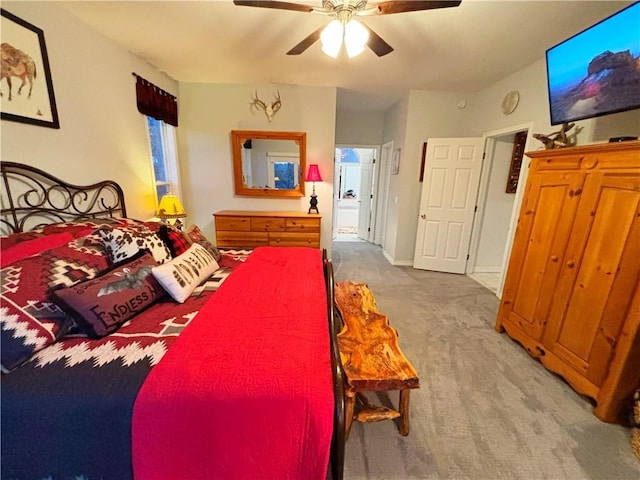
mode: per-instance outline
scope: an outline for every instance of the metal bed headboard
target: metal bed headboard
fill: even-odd
[[[0,174],[2,182],[0,193],[0,235],[4,235],[36,229],[48,224],[55,223],[87,220],[105,217],[127,217],[123,190],[116,182],[108,180],[85,186],[72,185],[38,168],[24,164],[2,161],[0,165]]]

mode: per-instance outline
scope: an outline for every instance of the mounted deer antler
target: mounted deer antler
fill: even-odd
[[[281,107],[282,103],[279,92],[278,90],[275,96],[276,100],[268,105],[264,102],[258,98],[257,91],[256,91],[254,96],[250,105],[251,111],[255,107],[265,112],[269,122],[271,122],[274,115],[278,112]]]

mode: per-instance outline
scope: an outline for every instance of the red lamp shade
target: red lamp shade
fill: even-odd
[[[305,181],[310,182],[322,181],[322,178],[319,171],[318,166],[317,164],[310,164],[308,168],[308,169]]]

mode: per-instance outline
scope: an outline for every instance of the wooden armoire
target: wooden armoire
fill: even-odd
[[[548,369],[560,375],[578,392],[596,401],[594,414],[604,422],[627,423],[633,393],[640,384],[640,142],[633,141],[530,152],[531,163],[496,325],[497,332],[505,331]]]

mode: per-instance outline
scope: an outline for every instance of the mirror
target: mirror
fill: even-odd
[[[242,196],[269,197],[304,197],[304,177],[306,169],[306,133],[298,132],[240,131],[232,130],[232,149],[234,172],[235,194]]]

